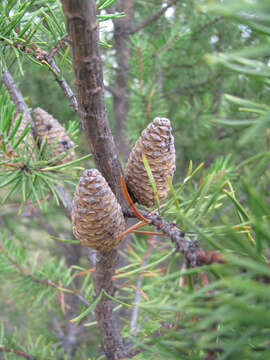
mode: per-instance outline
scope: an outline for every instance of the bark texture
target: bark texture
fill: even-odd
[[[125,348],[116,319],[114,317],[113,311],[114,303],[104,295],[96,307],[95,311],[97,320],[99,325],[102,338],[102,347],[107,359],[110,360],[117,360],[125,357]],[[114,296],[115,288],[112,279],[117,263],[117,250],[114,249],[110,251],[100,251],[96,253],[96,271],[94,275],[95,285],[95,295],[97,296],[104,289],[109,295]]]
[[[120,185],[120,178],[122,171],[117,149],[112,135],[107,116],[104,100],[104,91],[102,67],[99,44],[99,40],[98,25],[96,17],[96,7],[94,1],[76,0],[62,0],[63,8],[67,22],[68,30],[72,45],[73,68],[75,77],[75,82],[77,90],[77,96],[79,111],[79,115],[81,119],[84,132],[91,149],[96,165],[107,181],[122,207],[126,208],[126,203],[121,192]]]
[[[102,67],[99,44],[98,26],[96,16],[96,8],[94,0],[62,0],[63,8],[67,23],[69,35],[71,40],[72,48],[73,67],[75,78],[75,83],[77,88],[78,112],[82,122],[84,132],[89,143],[96,165],[110,186],[121,206],[123,211],[128,208],[121,191],[120,182],[120,178],[123,173],[119,159],[118,154],[110,128],[107,116],[104,99],[104,91]],[[113,302],[104,294],[96,308],[96,316],[101,333],[102,343],[102,347],[108,360],[115,360],[121,358],[124,350],[122,338],[113,317]],[[96,255],[96,271],[94,277],[96,297],[104,289],[108,294],[113,295],[114,289],[112,278],[115,270],[117,258],[117,250],[99,251]]]

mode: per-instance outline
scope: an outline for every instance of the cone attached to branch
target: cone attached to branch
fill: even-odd
[[[49,147],[50,145],[51,156],[55,156],[64,154],[75,145],[66,133],[65,130],[55,118],[44,110],[40,108],[33,109],[33,116],[36,126],[38,136],[41,142],[46,141]],[[71,151],[68,155],[59,161],[62,164],[67,162],[75,160],[75,152]]]
[[[137,202],[148,207],[154,206],[155,202],[154,193],[142,160],[142,155],[144,154],[149,164],[156,183],[158,196],[161,201],[165,199],[169,191],[168,176],[172,178],[175,170],[175,153],[174,140],[169,119],[156,117],[141,134],[130,154],[125,171],[126,183],[129,190]]]
[[[90,247],[96,250],[105,251],[110,250],[116,247],[122,239],[117,238],[119,234],[125,230],[125,223],[121,208],[115,196],[106,181],[97,169],[92,169],[84,171],[82,176],[76,189],[73,201],[72,217],[73,231],[74,235],[81,243],[84,246]]]

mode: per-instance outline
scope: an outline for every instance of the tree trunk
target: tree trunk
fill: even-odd
[[[117,149],[112,135],[107,116],[104,99],[104,90],[102,66],[100,53],[98,25],[96,17],[96,7],[94,1],[76,0],[62,0],[63,8],[67,22],[68,31],[72,44],[73,69],[75,77],[75,82],[77,90],[77,97],[79,110],[79,114],[84,132],[91,149],[96,165],[107,181],[122,207],[126,208],[126,203],[122,194],[120,186],[120,178],[122,174],[122,170],[118,155]]]
[[[122,207],[123,211],[127,209],[127,205],[121,191],[120,182],[120,178],[122,174],[122,170],[118,154],[110,128],[105,107],[102,65],[99,46],[99,40],[98,25],[96,17],[96,8],[94,0],[62,0],[63,8],[67,23],[69,35],[72,43],[72,49],[73,67],[75,78],[75,82],[77,89],[77,97],[79,110],[78,113],[81,119],[86,138],[89,143],[96,164],[98,168],[107,181],[112,190],[115,194]],[[104,294],[96,307],[95,311],[101,334],[103,349],[108,360],[115,360],[123,357],[123,341],[113,317],[113,302]],[[117,259],[117,250],[96,252],[96,271],[94,275],[95,291],[96,297],[104,290],[113,297],[114,291],[113,277],[115,270]]]

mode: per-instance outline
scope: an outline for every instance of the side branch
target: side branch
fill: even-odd
[[[143,210],[139,210],[142,216],[148,219],[148,224],[152,225],[158,230],[160,230],[170,238],[172,242],[175,246],[175,250],[181,252],[184,256],[189,266],[195,267],[208,264],[217,263],[223,264],[225,263],[220,252],[210,250],[206,250],[199,248],[197,240],[190,240],[185,237],[185,233],[180,229],[179,229],[175,223],[171,223],[164,220],[161,216],[154,212],[149,213],[149,212]],[[133,232],[133,229],[143,226],[143,222],[140,222],[129,229],[128,229],[123,233],[118,236],[126,235],[128,232]],[[129,211],[124,214],[129,217],[134,217],[134,212]]]
[[[36,139],[37,135],[35,124],[33,120],[32,119],[31,115],[27,106],[20,91],[14,81],[11,75],[7,70],[3,69],[2,70],[2,79],[9,93],[11,98],[15,105],[17,112],[22,112],[26,115],[29,122],[30,123],[32,132],[34,139]]]
[[[13,349],[2,347],[0,347],[0,352],[4,352],[17,355],[18,357],[22,357],[28,360],[34,360],[33,356],[29,355],[24,352],[19,350]]]
[[[178,0],[170,0],[167,5],[163,7],[151,16],[140,23],[132,27],[131,28],[129,32],[130,36],[134,34],[156,20],[166,12],[166,10],[178,2]]]
[[[23,111],[27,116],[27,118],[31,126],[33,136],[35,139],[37,135],[34,121],[33,121],[29,110],[24,100],[22,95],[15,82],[11,74],[6,70],[2,69],[2,79],[10,95],[10,96],[16,107],[17,112]],[[67,217],[71,220],[72,202],[69,196],[62,187],[57,185],[57,190],[61,193],[63,200],[64,198],[65,204],[60,198],[61,207]],[[76,99],[74,95],[72,96]]]
[[[78,112],[78,105],[76,97],[73,92],[71,88],[66,81],[64,77],[61,77],[60,71],[53,58],[53,56],[57,50],[53,49],[49,55],[45,50],[41,49],[38,45],[31,43],[31,46],[27,47],[20,43],[18,44],[13,44],[13,46],[22,51],[29,54],[41,63],[47,66],[53,75],[56,81],[69,101],[71,105],[76,113]]]
[[[185,237],[185,233],[181,230],[173,223],[166,222],[162,217],[156,214],[147,214],[146,217],[151,221],[149,222],[158,229],[162,231],[169,236],[171,240],[176,246],[176,250],[180,250],[183,254],[188,263],[191,267],[195,267],[200,266],[205,264],[220,263],[225,263],[220,253],[216,251],[207,251],[199,248],[196,240],[190,240]]]
[[[60,77],[60,71],[53,58],[48,53],[45,57],[45,62],[49,63],[49,68],[51,71],[57,83],[58,83],[64,94],[67,98],[72,107],[77,114],[78,111],[78,104],[77,99],[73,92],[71,88],[66,81],[64,77]]]

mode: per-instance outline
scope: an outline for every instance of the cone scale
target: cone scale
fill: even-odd
[[[155,203],[155,199],[152,187],[150,182],[142,160],[142,155],[144,154],[149,164],[156,183],[158,196],[161,201],[166,199],[169,191],[168,176],[172,179],[175,169],[175,154],[174,139],[172,134],[172,130],[169,119],[156,117],[147,127],[142,133],[131,152],[128,160],[125,172],[125,177],[127,186],[131,194],[137,202],[148,207],[152,207]]]
[[[107,251],[117,247],[121,240],[118,236],[125,228],[125,223],[121,208],[115,196],[106,181],[97,169],[91,169],[89,170],[85,170],[77,186],[73,201],[72,216],[73,232],[76,239],[80,241],[82,245],[101,251]]]
[[[74,146],[74,144],[66,133],[65,130],[56,119],[44,110],[40,108],[33,109],[33,116],[36,126],[38,138],[42,141],[40,142],[47,141],[48,146],[52,146],[52,156],[60,155],[65,153]],[[75,152],[71,151],[68,155],[58,162],[63,163],[75,160]]]

